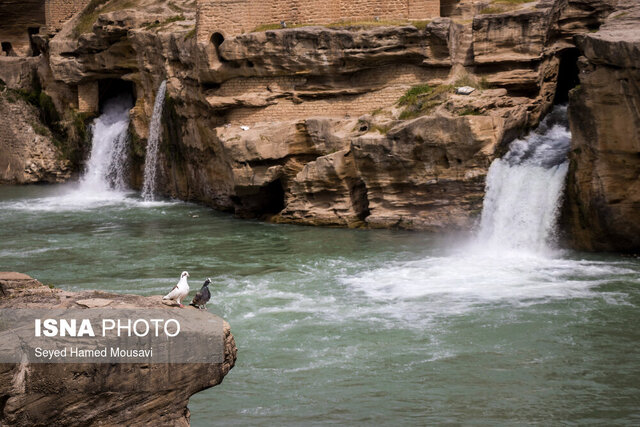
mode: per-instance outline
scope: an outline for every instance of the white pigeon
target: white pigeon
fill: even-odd
[[[187,296],[189,292],[189,286],[187,280],[190,274],[186,271],[183,271],[181,275],[180,279],[176,286],[167,295],[163,297],[163,300],[172,300],[177,301],[181,308],[185,308],[180,301]]]

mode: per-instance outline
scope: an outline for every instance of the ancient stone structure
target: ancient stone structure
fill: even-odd
[[[199,41],[208,41],[212,34],[219,33],[225,36],[232,36],[252,31],[261,25],[285,23],[289,25],[312,24],[320,25],[343,21],[406,20],[425,20],[440,16],[440,0],[331,0],[320,2],[313,0],[268,0],[264,1],[246,0],[197,0],[197,35]]]
[[[0,56],[35,56],[39,54],[39,49],[31,43],[31,36],[39,33],[41,28],[45,28],[47,33],[53,33],[59,31],[64,23],[71,19],[73,15],[80,11],[88,4],[89,0],[5,0],[0,2],[0,39],[1,47]]]
[[[81,112],[94,112],[98,111],[99,103],[99,87],[97,81],[94,81],[78,85],[78,110]]]
[[[46,23],[48,32],[55,32],[60,30],[63,24],[73,17],[77,13],[83,9],[88,4],[89,0],[46,0],[45,9]]]

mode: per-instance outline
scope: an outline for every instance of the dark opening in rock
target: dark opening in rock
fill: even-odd
[[[9,42],[2,42],[1,45],[3,56],[16,56],[15,52],[13,50],[12,44]]]
[[[29,40],[31,52],[32,57],[33,56],[37,56],[41,54],[41,50],[39,45],[38,44],[34,42],[33,36],[39,33],[39,27],[29,27],[28,30]]]
[[[219,48],[225,40],[223,35],[221,33],[217,32],[212,34],[210,40],[214,47],[216,56],[220,62],[225,62],[225,61],[221,56]]]
[[[281,180],[278,179],[265,186],[259,188],[258,191],[252,190],[250,194],[239,194],[231,198],[235,204],[235,212],[237,216],[244,217],[262,217],[279,213],[285,208],[285,192]]]
[[[348,182],[349,186],[349,190],[351,202],[354,209],[358,218],[363,222],[370,214],[368,196],[368,192],[365,183],[360,179],[355,179],[350,182]]]
[[[580,54],[579,49],[574,48],[564,50],[561,54],[558,74],[556,91],[554,103],[559,104],[567,103],[569,98],[569,91],[579,84],[579,71],[577,63]]]
[[[129,98],[131,105],[134,105],[136,97],[135,85],[131,82],[120,79],[104,79],[99,81],[98,88],[99,86],[99,107],[101,112],[106,101],[113,98],[120,97]]]

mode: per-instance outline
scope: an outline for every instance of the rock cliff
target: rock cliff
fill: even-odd
[[[416,228],[432,230],[469,229],[481,209],[487,167],[510,140],[536,125],[553,103],[565,33],[557,29],[563,7],[557,2],[538,2],[499,14],[477,15],[471,22],[443,17],[428,23],[399,25],[314,26],[247,33],[227,38],[215,33],[209,43],[199,43],[192,37],[193,11],[186,3],[174,3],[183,10],[176,20],[164,2],[143,2],[136,11],[126,8],[98,14],[91,30],[76,36],[78,23],[72,21],[49,42],[49,58],[54,79],[72,85],[110,78],[133,81],[137,97],[132,128],[143,147],[156,88],[164,78],[169,82],[163,145],[161,149],[162,193],[200,202],[244,216],[268,217],[274,221],[325,225]],[[469,96],[455,95],[455,86],[473,85],[478,89]],[[399,103],[412,87],[422,87],[424,92]],[[139,170],[134,170],[132,182],[140,186]],[[141,164],[143,148],[134,152]],[[507,42],[517,38],[523,43]]]
[[[41,119],[40,113],[37,108],[26,101],[23,92],[18,92],[7,88],[4,84],[0,84],[0,117],[2,117],[2,126],[0,126],[0,184],[25,184],[39,182],[63,182],[71,176],[70,162],[66,159],[64,154],[54,142],[55,138],[51,131]]]
[[[103,363],[38,363],[0,364],[0,424],[18,426],[83,425],[135,425],[188,426],[190,414],[187,405],[191,395],[220,383],[235,363],[237,350],[228,324],[223,322],[224,356],[222,363],[178,364]],[[160,296],[149,297],[110,294],[96,291],[70,292],[50,288],[26,275],[17,273],[0,273],[0,310],[33,309],[81,309],[90,313],[93,307],[106,306],[125,309],[152,307],[163,307]],[[181,311],[189,311],[197,309],[188,308]],[[167,306],[166,310],[178,310]]]
[[[125,0],[112,0],[87,7],[51,39],[41,38],[46,66],[44,89],[63,110],[83,96],[81,88],[97,85],[99,102],[114,89],[131,91],[137,101],[131,112],[131,185],[139,188],[149,121],[157,87],[167,79],[163,140],[160,147],[160,193],[198,202],[245,217],[261,217],[277,222],[356,227],[399,227],[439,231],[471,228],[481,209],[486,173],[492,160],[503,153],[510,141],[537,125],[555,102],[565,102],[577,79],[577,58],[604,55],[596,43],[591,54],[584,50],[606,30],[596,32],[608,15],[613,22],[618,0],[539,0],[525,3],[461,1],[447,3],[443,9],[451,16],[418,22],[359,22],[285,28],[259,27],[251,32],[225,37],[223,29],[203,41],[195,28],[197,15],[192,1],[145,0],[134,4]],[[459,86],[475,87],[470,95],[455,94]],[[575,239],[577,246],[586,247],[583,239]],[[587,187],[571,185],[581,194]],[[619,54],[627,57],[634,52],[620,50]]]
[[[618,4],[618,10],[609,16],[599,31],[577,36],[576,41],[583,55],[580,61],[580,86],[572,92],[570,107],[572,138],[571,165],[567,189],[567,202],[566,206],[569,230],[575,246],[591,250],[607,250],[634,251],[640,247],[640,15],[640,6],[634,1],[623,1]]]

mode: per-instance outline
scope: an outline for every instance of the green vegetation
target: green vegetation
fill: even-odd
[[[480,14],[498,14],[504,12],[504,9],[499,7],[497,7],[489,6],[480,10]]]
[[[184,39],[185,40],[187,40],[195,37],[196,35],[196,27],[194,26],[190,31],[185,34]]]
[[[422,84],[424,85],[419,85],[411,87],[398,101],[398,105],[412,105],[416,103],[418,99],[418,96],[425,94],[431,93],[434,89],[427,84]]]
[[[149,24],[145,27],[148,30],[155,28],[161,27],[170,23],[185,20],[185,19],[184,15],[180,14],[181,15],[176,15],[168,18],[161,22],[157,22]]]
[[[428,24],[432,22],[431,20],[425,20],[421,21],[411,21],[411,24],[417,28],[419,30],[425,30],[428,25]]]
[[[496,4],[515,5],[529,3],[530,3],[536,0],[495,0],[491,3]]]
[[[457,79],[454,83],[454,86],[457,87],[467,86],[475,88],[481,90],[489,89],[493,87],[493,85],[487,81],[487,80],[484,76],[479,80],[475,77],[469,74],[465,74]]]
[[[136,0],[91,0],[89,3],[80,14],[73,32],[74,37],[77,37],[92,30],[93,25],[100,14],[125,9],[136,7]]]
[[[392,127],[388,125],[384,126],[378,125],[373,125],[371,128],[371,130],[376,131],[383,135],[386,135],[391,128]]]
[[[459,116],[480,115],[483,113],[478,109],[470,107],[467,108],[463,110],[458,113]]]
[[[31,125],[35,133],[42,136],[48,136],[49,132],[47,128],[41,124],[36,122],[32,122]]]
[[[326,25],[326,27],[331,28],[369,28],[385,26],[398,26],[409,25],[408,21],[393,21],[389,20],[369,21],[348,21],[340,21],[332,23]]]
[[[425,29],[431,20],[413,21],[396,20],[360,21],[344,20],[346,21],[339,21],[323,25],[315,24],[304,24],[286,23],[286,28],[297,28],[313,26],[323,26],[329,28],[360,28],[364,29],[371,28],[389,26],[401,26],[412,25],[418,29],[421,30]],[[257,26],[252,32],[260,32],[283,29],[282,25],[279,23],[270,23]]]
[[[427,114],[439,105],[443,103],[449,93],[454,91],[454,85],[441,85],[433,88],[426,84],[411,87],[398,101],[398,105],[407,106],[399,116],[400,120],[405,120]]]

